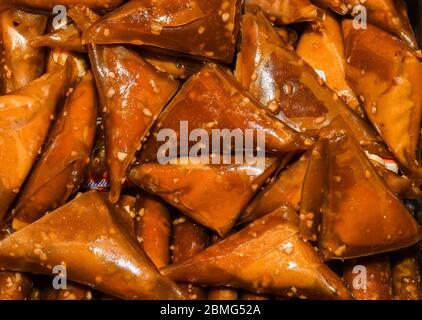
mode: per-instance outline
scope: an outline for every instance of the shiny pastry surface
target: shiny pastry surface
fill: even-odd
[[[406,0],[0,0],[0,300],[237,300],[252,304],[272,300],[422,300],[421,274],[422,210],[422,50],[422,4]]]

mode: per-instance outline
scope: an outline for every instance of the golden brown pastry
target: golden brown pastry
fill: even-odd
[[[42,295],[42,300],[93,300],[93,294],[92,290],[88,287],[75,283],[71,282],[67,282],[66,289],[56,289],[52,287],[50,283],[43,288]]]
[[[65,266],[68,279],[91,287],[112,295],[126,299],[181,299],[182,295],[176,285],[171,281],[160,275],[153,263],[139,246],[124,223],[114,211],[119,209],[107,202],[107,194],[92,191],[82,195],[30,225],[14,233],[0,242],[0,269],[51,275],[54,267],[60,265]]]
[[[77,74],[78,80],[85,76],[88,70],[88,65],[87,60],[83,54],[58,47],[55,47],[50,49],[47,56],[46,71],[47,73],[56,71],[61,69],[66,63],[70,63],[74,65],[75,69],[75,73]]]
[[[144,47],[141,51],[142,57],[152,65],[154,66],[159,70],[168,74],[178,79],[182,79],[184,80],[189,78],[196,73],[201,69],[203,65],[203,61],[199,61],[186,57],[179,57],[170,55],[170,53],[162,50],[144,49]]]
[[[356,112],[360,112],[360,104],[355,94],[346,81],[346,60],[344,50],[343,36],[340,22],[335,15],[327,10],[324,13],[324,17],[320,20],[309,24],[300,38],[295,52],[317,72],[321,73],[328,87],[333,91]]]
[[[416,51],[418,47],[414,32],[409,21],[407,5],[404,0],[330,0],[312,0],[313,3],[324,8],[330,8],[340,14],[344,15],[349,13],[353,16],[360,13],[361,17],[356,18],[362,18],[363,13],[368,22],[396,36],[406,43],[410,47]],[[360,19],[356,22],[362,23]],[[364,11],[359,7],[364,7]]]
[[[384,180],[388,186],[389,189],[398,197],[402,199],[414,199],[418,200],[422,199],[422,192],[414,180],[404,175],[399,174],[387,169],[383,164],[376,161],[370,161],[377,172]]]
[[[122,46],[91,46],[88,51],[96,80],[104,122],[106,142],[106,156],[111,185],[110,199],[114,204],[118,199],[129,167],[132,162],[137,151],[141,149],[142,144],[158,115],[178,89],[178,82],[172,78],[156,69],[134,52]]]
[[[132,0],[96,22],[84,33],[83,38],[86,43],[106,44],[125,43],[140,45],[147,45],[209,59],[230,63],[233,58],[237,36],[242,0],[164,0],[160,1],[142,0]]]
[[[94,12],[89,8],[83,5],[78,4],[78,5],[73,6],[68,10],[68,14],[69,16],[75,24],[78,29],[83,32],[89,28],[92,24],[94,22],[98,20],[101,16]]]
[[[173,222],[173,234],[172,257],[172,263],[174,264],[183,262],[191,258],[208,247],[210,239],[207,230],[185,216],[178,216]],[[203,300],[207,299],[207,292],[203,287],[189,283],[180,283],[179,286],[187,300]]]
[[[413,30],[410,24],[405,1],[403,0],[367,0],[362,4],[366,9],[368,22],[398,37],[410,47],[416,50],[418,47]],[[344,0],[345,3],[352,12],[354,7],[363,3],[359,0]]]
[[[95,140],[95,144],[92,151],[90,163],[88,168],[84,185],[84,188],[90,190],[105,191],[109,191],[110,187],[109,176],[108,177],[107,166],[106,151],[104,126],[103,119],[101,114],[99,114],[97,120],[97,134]]]
[[[137,229],[136,222],[139,220],[137,216],[141,212],[139,211],[140,205],[140,195],[136,194],[135,196],[126,194],[122,194],[115,206],[121,210],[116,210],[116,214],[118,214],[122,221],[133,237],[136,237],[136,233]],[[139,238],[138,243],[139,245]]]
[[[158,141],[157,136],[162,128],[174,130],[179,138],[183,120],[186,124],[189,136],[194,129],[205,129],[211,137],[212,130],[216,129],[233,131],[237,130],[246,136],[246,130],[250,129],[265,136],[265,152],[282,154],[288,151],[303,150],[308,148],[314,142],[303,134],[298,133],[265,111],[259,103],[254,99],[222,68],[214,64],[209,63],[202,68],[200,72],[189,79],[162,113],[151,131],[151,135],[143,147],[140,158],[142,162],[157,160],[157,153],[165,143]],[[195,144],[189,141],[189,147]],[[187,156],[179,151],[180,156]],[[257,135],[254,133],[255,141]]]
[[[0,91],[4,93],[9,93],[25,86],[43,74],[45,58],[43,49],[35,48],[30,45],[30,41],[34,38],[43,34],[46,28],[47,22],[47,17],[42,15],[30,13],[13,8],[0,13],[1,34],[2,42],[3,59],[0,66],[0,71],[3,75],[3,87]]]
[[[17,272],[0,271],[0,300],[28,300],[31,293],[32,287],[32,278],[28,275]]]
[[[47,34],[39,36],[34,38],[29,42],[32,47],[58,47],[69,50],[79,52],[86,52],[85,46],[82,43],[82,38],[80,30],[72,22],[63,29],[54,30]]]
[[[221,287],[209,287],[208,290],[208,294],[207,299],[210,300],[238,300],[238,292],[239,291],[234,288],[223,286],[219,286]],[[212,233],[210,237],[210,245],[213,245],[226,239],[228,237],[222,237],[216,233]],[[233,234],[233,230],[232,232],[229,234]]]
[[[419,244],[403,250],[393,255],[392,262],[393,291],[395,300],[421,300],[421,286],[420,265],[419,261],[420,257],[420,246]]]
[[[61,111],[57,120],[49,134],[44,151],[29,176],[21,192],[15,208],[13,225],[15,229],[19,229],[26,225],[35,221],[48,211],[53,210],[62,205],[78,190],[82,183],[89,163],[95,135],[97,115],[97,101],[95,85],[92,73],[90,71],[79,83],[68,97]]]
[[[356,114],[338,97],[336,93],[329,89],[315,71],[288,46],[273,28],[260,10],[246,14],[242,18],[242,44],[236,67],[236,79],[273,114],[293,128],[298,131],[317,136],[322,127],[326,127],[334,118],[341,116],[350,127],[361,145],[370,152],[382,156],[386,156],[390,154],[372,128]]]
[[[0,6],[9,6],[7,5],[21,6],[39,9],[52,10],[56,6],[61,5],[66,6],[83,5],[90,8],[94,10],[110,10],[116,7],[121,4],[125,0],[0,0]]]
[[[313,241],[317,241],[322,217],[324,200],[325,177],[328,166],[327,165],[327,141],[321,138],[308,153],[309,160],[305,176],[303,182],[301,198],[300,216],[300,223],[299,225],[301,236],[305,239]]]
[[[0,97],[0,125],[2,129],[0,136],[0,221],[4,218],[11,203],[18,193],[40,151],[46,137],[55,112],[56,106],[59,101],[67,91],[73,80],[72,69],[69,64],[57,72],[48,73],[32,82],[26,86],[7,95]]]
[[[322,8],[329,8],[338,13],[343,15],[348,14],[349,10],[344,0],[311,0],[312,3]]]
[[[138,214],[136,225],[136,234],[139,242],[142,247],[156,266],[157,268],[161,268],[169,264],[170,264],[170,250],[171,228],[171,221],[170,210],[162,200],[155,196],[146,193],[142,193]]]
[[[343,23],[346,40],[346,55],[349,59],[346,70],[347,79],[358,95],[359,93],[367,117],[381,136],[399,162],[415,176],[420,180],[422,176],[419,149],[422,109],[422,63],[407,46],[387,33],[371,25],[366,29],[354,30],[351,20],[345,20]]]
[[[182,263],[169,266],[160,270],[164,275],[176,281],[187,281],[199,284],[217,286],[221,285],[245,289],[261,294],[274,294],[290,298],[345,299],[351,297],[339,277],[325,265],[321,261],[313,247],[298,236],[298,216],[289,206],[285,206],[255,221],[239,232],[199,253],[192,258]]]
[[[377,255],[368,257],[356,259],[346,260],[344,264],[343,277],[355,299],[360,300],[392,300],[392,278],[390,261],[387,255]]]
[[[31,275],[17,272],[4,271],[0,271],[0,300],[25,300],[29,299],[33,288],[33,283]],[[6,238],[13,233],[12,228],[7,225],[0,230],[0,241]]]
[[[288,202],[294,210],[298,211],[300,208],[302,193],[302,188],[305,175],[308,166],[309,152],[308,150],[303,156],[283,170],[272,177],[269,182],[254,198],[248,205],[242,214],[239,218],[238,223],[252,222],[254,220],[277,209],[281,205]],[[284,169],[282,165],[280,169]]]
[[[246,9],[249,6],[259,6],[266,15],[270,20],[282,24],[288,24],[300,22],[307,21],[317,20],[321,14],[318,8],[312,4],[309,0],[246,0],[245,3]]]
[[[323,132],[323,138],[328,139],[326,176],[324,184],[323,217],[319,239],[319,251],[324,258],[340,259],[366,256],[384,252],[392,251],[412,245],[421,240],[422,234],[420,226],[400,200],[390,191],[382,178],[378,176],[370,161],[344,123],[339,119]]]
[[[209,290],[207,299],[210,300],[216,300],[214,301],[221,300],[238,300],[238,296],[237,291],[232,288],[226,287],[217,287],[215,288],[210,288]]]
[[[129,176],[130,180],[148,192],[158,195],[170,204],[199,223],[215,231],[221,235],[227,234],[232,228],[243,209],[256,192],[277,168],[278,159],[265,159],[265,168],[259,168],[255,166],[231,164],[227,165],[197,164],[183,164],[183,157],[178,164],[169,164],[163,165],[158,163],[142,164],[133,168]],[[254,175],[250,173],[255,170]]]
[[[100,113],[97,120],[97,135],[94,148],[91,157],[90,167],[89,167],[86,180],[86,188],[90,190],[96,190],[109,191],[110,187],[110,181],[107,167],[106,146],[106,139],[104,121],[104,115]],[[68,12],[69,17],[73,20],[76,25],[81,31],[85,31],[94,21],[98,20],[100,16],[95,13],[85,6],[78,5],[71,8]],[[94,50],[93,45],[91,49]]]

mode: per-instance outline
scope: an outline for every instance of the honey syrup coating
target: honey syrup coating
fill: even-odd
[[[235,72],[237,80],[271,113],[295,130],[317,137],[321,129],[329,125],[335,118],[340,116],[349,126],[360,143],[367,151],[383,157],[391,157],[391,155],[372,127],[343,102],[324,82],[306,62],[298,56],[291,46],[284,41],[274,29],[269,20],[258,10],[242,15],[242,40]]]
[[[318,72],[322,72],[328,87],[333,91],[356,112],[361,112],[360,107],[360,103],[356,95],[346,81],[346,59],[344,51],[343,35],[340,22],[335,15],[328,11],[324,11],[324,16],[321,20],[308,24],[307,28],[300,38],[296,51],[298,55],[308,63],[312,68]]]
[[[356,259],[346,260],[344,264],[344,268],[343,279],[348,285],[355,299],[360,300],[392,300],[393,296],[392,279],[391,265],[387,255],[377,255],[368,257]]]
[[[0,271],[0,300],[182,299],[199,300],[334,299],[386,300],[421,300],[419,254],[422,230],[403,199],[421,200],[420,139],[422,64],[404,0],[131,0],[44,0],[0,0],[0,147],[0,228]],[[265,134],[265,155],[256,158],[266,166],[233,163],[234,154],[213,154],[205,165],[191,162],[181,147],[164,166],[159,160],[164,142],[157,138],[162,128],[174,130],[179,138],[182,121],[189,121],[188,135],[195,129],[262,130]],[[66,5],[68,18],[66,29],[45,28],[55,5]],[[56,290],[51,285],[52,268],[62,264],[68,272],[68,288]],[[368,29],[356,30],[351,23],[356,5],[364,5],[368,13]],[[356,285],[356,267],[367,276],[364,289]],[[214,164],[213,159],[230,158],[232,164]],[[232,150],[245,152],[244,147],[231,143]]]
[[[134,52],[122,46],[109,46],[95,45],[88,48],[89,54],[99,93],[100,107],[103,115],[104,123],[107,163],[111,186],[110,199],[113,203],[117,202],[129,167],[133,161],[135,155],[141,148],[145,138],[158,115],[177,91],[179,82],[166,74],[159,71]]]
[[[208,294],[207,299],[210,300],[238,300],[239,296],[238,292],[239,291],[234,288],[228,287],[219,286],[221,287],[209,287],[208,290]],[[213,233],[210,237],[210,245],[212,245],[222,241],[223,240],[228,236],[222,238],[219,234]]]
[[[49,47],[51,48],[58,47],[69,50],[79,52],[86,52],[86,48],[82,43],[82,36],[81,31],[77,28],[75,24],[71,23],[65,26],[65,28],[60,28],[44,35],[39,36],[34,38],[29,42],[32,47]]]
[[[173,233],[172,256],[172,264],[181,263],[191,258],[208,247],[210,241],[208,232],[205,228],[184,216],[177,216],[173,221]],[[207,299],[207,289],[191,283],[179,283],[179,286],[187,300],[203,300]]]
[[[141,45],[148,45],[190,55],[195,57],[215,60],[228,63],[232,62],[238,33],[242,1],[238,0],[175,0],[154,1],[148,0],[134,0],[123,5],[116,10],[97,21],[90,28],[84,32],[83,38],[86,43],[105,44],[121,43]]]
[[[303,184],[309,161],[309,150],[297,160],[285,167],[282,163],[277,171],[266,183],[247,206],[239,218],[237,224],[240,224],[250,222],[275,210],[280,206],[288,202],[296,211],[300,210],[301,205],[302,191]],[[289,161],[289,156],[285,159]]]
[[[247,11],[249,6],[259,6],[266,15],[270,20],[284,25],[294,23],[306,21],[310,21],[319,19],[321,12],[319,8],[315,6],[308,0],[283,0],[279,1],[269,0],[246,0],[245,5]]]
[[[131,170],[129,177],[131,181],[146,191],[157,195],[197,222],[215,231],[221,235],[225,235],[232,229],[243,209],[252,198],[255,193],[276,170],[278,162],[278,158],[271,158],[263,159],[264,165],[260,168],[253,165],[195,164],[188,160],[187,164],[183,164],[184,158],[179,158],[177,164],[169,164],[149,163],[136,166]]]
[[[18,194],[34,163],[46,138],[55,114],[56,107],[77,78],[71,65],[67,65],[54,72],[48,73],[33,81],[26,86],[11,93],[0,97],[0,116],[1,135],[0,162],[0,222],[7,214],[9,207]],[[14,125],[19,122],[18,128]]]
[[[408,171],[409,175],[419,180],[421,175],[421,170],[419,150],[420,134],[420,123],[422,115],[422,96],[420,88],[422,81],[422,63],[412,50],[408,48],[405,44],[381,29],[370,25],[364,30],[354,30],[352,20],[343,20],[343,31],[345,36],[346,54],[349,62],[346,67],[346,78],[361,100],[367,117],[401,165]],[[401,107],[396,109],[397,102]]]
[[[412,49],[416,51],[418,47],[414,32],[411,26],[408,15],[408,11],[404,0],[368,0],[363,4],[367,10],[368,22],[394,35],[399,38],[408,45]],[[348,7],[348,8],[352,8],[360,4],[360,0],[344,0]]]
[[[93,76],[90,71],[74,88],[68,97],[50,133],[40,159],[35,165],[22,190],[16,205],[14,213],[14,227],[17,229],[40,218],[44,213],[64,204],[78,189],[82,184],[90,159],[96,130],[97,110],[97,96]]]
[[[31,275],[23,273],[18,272],[4,271],[0,271],[0,300],[26,300],[30,299],[30,296],[33,289],[33,280]],[[6,238],[14,232],[10,225],[6,225],[1,228],[0,233],[0,241]]]
[[[327,153],[327,169],[324,184],[322,222],[319,237],[319,251],[324,258],[339,259],[367,256],[396,250],[410,246],[420,241],[422,233],[421,227],[411,213],[397,197],[391,192],[383,179],[377,174],[370,161],[344,122],[340,119],[336,119],[331,126],[325,129],[321,137],[328,140]]]
[[[13,8],[0,12],[1,35],[2,41],[1,51],[3,51],[0,71],[3,75],[3,86],[0,90],[3,94],[9,93],[25,86],[42,75],[44,71],[45,53],[42,48],[35,48],[31,46],[31,42],[35,37],[43,35],[46,29],[47,23],[47,17],[43,15],[35,14]]]
[[[189,134],[196,129],[203,129],[210,133],[215,129],[243,130],[250,129],[262,132],[265,136],[265,149],[267,153],[282,154],[288,151],[306,150],[314,142],[307,136],[292,129],[285,123],[269,113],[252,97],[222,67],[212,63],[208,63],[196,74],[186,81],[177,94],[158,118],[151,131],[151,135],[144,145],[139,158],[142,162],[155,161],[159,155],[158,151],[165,142],[159,142],[157,138],[158,132],[163,128],[174,130],[180,137],[181,121],[187,121]],[[257,146],[255,135],[254,137],[254,146]],[[193,142],[189,141],[189,146],[193,146]],[[178,154],[183,157],[188,154]]]
[[[21,272],[28,272],[38,274],[52,275],[53,267],[60,265],[66,268],[68,280],[87,285],[105,293],[124,299],[183,299],[181,292],[174,282],[162,276],[147,255],[139,246],[128,225],[119,212],[122,209],[117,208],[107,200],[107,194],[92,191],[81,195],[63,206],[24,228],[14,233],[0,242],[0,269]]]
[[[170,264],[171,221],[171,213],[169,207],[159,197],[146,193],[140,194],[140,200],[138,206],[138,217],[136,217],[136,233],[138,241],[150,258],[159,269]]]
[[[67,6],[83,5],[90,8],[94,10],[107,11],[113,9],[125,1],[123,0],[10,0],[0,0],[0,8],[4,6],[15,6],[29,8],[46,10],[51,11],[55,7],[59,5]]]
[[[420,253],[420,244],[399,251],[391,256],[392,266],[393,290],[395,300],[421,300],[421,281],[419,257]]]
[[[224,240],[210,247],[184,262],[166,267],[160,270],[164,275],[176,281],[187,281],[198,284],[216,286],[227,286],[249,290],[261,294],[273,294],[289,298],[349,299],[350,295],[340,278],[323,263],[312,246],[299,237],[298,220],[297,214],[288,206],[283,206],[277,210],[255,221],[245,228]]]

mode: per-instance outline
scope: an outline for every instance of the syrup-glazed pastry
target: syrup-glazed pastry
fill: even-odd
[[[120,210],[107,201],[107,194],[91,191],[78,197],[64,206],[54,211],[35,222],[16,232],[0,242],[0,269],[51,275],[55,266],[65,267],[68,279],[94,288],[114,296],[126,299],[182,299],[183,297],[176,284],[161,275],[152,262],[140,247],[125,223],[114,210]]]
[[[218,287],[213,287],[209,288],[208,293],[208,300],[238,300],[239,297],[238,292],[239,291],[234,288],[225,286],[225,287],[222,286]],[[213,233],[210,237],[210,245],[216,244],[216,243],[220,242],[225,239],[225,238],[215,233]]]
[[[322,8],[329,8],[334,11],[340,14],[344,15],[348,13],[349,9],[345,3],[345,0],[311,0],[314,4]]]
[[[320,73],[329,88],[333,91],[356,112],[361,112],[360,108],[360,104],[356,95],[346,81],[346,59],[344,51],[343,35],[341,25],[336,16],[328,11],[325,11],[324,18],[318,21],[309,24],[300,38],[296,51],[299,56],[313,68],[316,72]]]
[[[51,283],[46,284],[42,289],[41,298],[44,300],[91,300],[94,298],[92,289],[86,286],[75,283],[70,281],[66,283],[66,289],[56,289],[52,287]]]
[[[206,130],[211,137],[213,130],[221,129],[222,135],[226,131],[240,131],[244,136],[249,128],[254,134],[254,147],[257,147],[258,135],[262,134],[265,138],[265,152],[282,154],[288,151],[305,150],[314,142],[305,135],[297,132],[264,110],[261,105],[246,92],[223,68],[213,64],[207,64],[200,71],[186,82],[158,119],[151,132],[151,136],[146,142],[141,152],[140,158],[142,162],[157,160],[157,155],[161,147],[166,143],[158,141],[157,136],[162,128],[173,130],[179,139],[184,123],[189,136],[193,130],[200,129]],[[179,143],[178,138],[177,141],[170,141],[169,144]],[[195,144],[189,141],[189,147]],[[231,151],[244,151],[245,146],[240,150]],[[188,154],[179,154],[184,157]]]
[[[420,250],[420,244],[407,248],[392,255],[392,268],[393,286],[394,300],[421,300],[421,282],[419,258]]]
[[[296,161],[285,168],[283,166],[279,167],[280,172],[277,172],[248,205],[238,220],[238,224],[247,222],[251,222],[256,219],[275,210],[283,204],[288,203],[291,205],[294,210],[298,211],[300,208],[303,184],[309,161],[309,150]]]
[[[346,70],[347,79],[356,92],[361,98],[366,115],[369,120],[376,129],[399,162],[414,176],[420,180],[422,179],[422,171],[419,150],[422,110],[422,62],[406,45],[389,34],[376,27],[369,25],[367,29],[354,29],[352,20],[344,20],[343,24],[348,62]]]
[[[178,89],[178,82],[166,74],[159,71],[134,52],[122,46],[106,46],[97,45],[89,47],[89,54],[96,80],[104,122],[107,162],[111,185],[110,199],[114,204],[118,199],[129,167],[133,160],[136,153],[141,147],[152,125],[162,110]]]
[[[24,87],[4,96],[0,96],[0,125],[2,129],[0,133],[0,221],[4,218],[10,205],[17,195],[32,167],[48,133],[58,103],[72,84],[75,77],[71,63],[57,71],[45,74]]]
[[[167,205],[158,197],[147,193],[141,193],[140,199],[137,210],[138,210],[138,217],[136,217],[136,234],[140,244],[158,269],[170,264],[171,222],[171,213]]]
[[[68,97],[47,139],[46,146],[28,178],[21,192],[14,210],[14,229],[20,229],[25,225],[33,222],[49,211],[64,204],[78,189],[82,183],[89,163],[95,137],[97,116],[97,101],[95,85],[92,73],[90,71],[75,87]]]
[[[116,7],[121,4],[125,0],[0,0],[0,8],[4,6],[18,6],[39,9],[47,10],[51,10],[55,7],[60,5],[68,7],[78,5],[83,5],[92,9],[96,10],[107,11],[112,9]]]
[[[387,149],[377,136],[376,132],[361,118],[354,112],[330,89],[326,86],[324,82],[306,62],[298,56],[294,50],[287,44],[283,40],[273,28],[269,20],[268,21],[260,10],[243,15],[242,20],[242,40],[241,49],[236,66],[236,79],[273,114],[293,128],[298,131],[317,136],[320,130],[328,125],[336,117],[341,116],[350,127],[360,143],[367,151],[383,157],[391,156]]]
[[[143,0],[132,0],[97,21],[84,33],[83,38],[86,43],[107,44],[124,43],[128,44],[147,45],[207,59],[230,63],[234,55],[241,11],[242,0],[163,0],[159,1]]]
[[[344,0],[352,12],[355,6],[363,5],[366,9],[368,22],[396,36],[406,43],[411,48],[415,50],[418,48],[417,42],[408,17],[407,8],[404,0],[366,0],[362,5],[362,2],[358,0]]]
[[[340,259],[366,256],[395,250],[410,246],[420,241],[422,237],[422,232],[420,226],[405,206],[388,188],[385,182],[376,172],[367,156],[342,120],[338,119],[322,133],[324,139],[328,139],[327,152],[326,176],[324,180],[324,194],[321,229],[319,236],[319,251],[323,257],[328,258]],[[315,217],[319,216],[317,212],[313,212]]]
[[[25,11],[12,8],[4,11],[0,13],[0,25],[2,45],[1,47],[3,59],[1,63],[0,73],[3,74],[3,88],[0,88],[0,93],[9,93],[25,86],[42,75],[44,71],[45,55],[44,50],[39,48],[35,48],[30,45],[31,40],[38,36],[43,35],[47,25],[47,17],[42,15],[25,12]]]
[[[0,271],[0,300],[25,300],[29,299],[33,288],[33,283],[31,275],[18,272]],[[0,240],[2,240],[9,236],[13,231],[13,229],[7,225],[0,230]]]
[[[245,289],[261,294],[274,294],[287,297],[330,299],[349,299],[350,295],[340,278],[321,261],[317,253],[311,245],[300,238],[299,234],[297,214],[288,206],[284,206],[279,209],[255,221],[239,232],[199,253],[192,258],[182,263],[169,266],[160,270],[164,275],[176,281],[187,281],[199,284],[217,286],[228,286]]]
[[[321,15],[321,10],[317,7],[312,4],[309,0],[246,0],[245,5],[247,11],[249,6],[257,6],[261,8],[261,9],[271,21],[274,21],[280,24],[287,24],[300,22],[307,21],[317,20]]]
[[[343,278],[350,289],[355,299],[360,300],[391,300],[393,296],[391,265],[387,255],[375,255],[369,257],[347,260],[344,262]]]
[[[174,264],[181,263],[191,258],[208,247],[210,241],[208,232],[205,228],[184,216],[178,216],[173,221],[173,233],[172,256],[172,263]],[[205,300],[207,297],[206,289],[200,286],[189,283],[180,283],[178,284],[186,299],[191,300]]]
[[[51,31],[50,33],[33,38],[30,42],[31,47],[58,47],[60,48],[78,52],[86,52],[86,48],[82,43],[82,38],[80,30],[76,26],[75,24],[71,23],[66,26],[66,28],[60,28],[56,30]]]
[[[227,234],[231,229],[242,211],[255,193],[274,172],[277,167],[278,159],[270,158],[263,160],[265,164],[263,168],[256,166],[244,164],[222,164],[218,165],[208,164],[193,164],[190,159],[179,158],[177,164],[163,164],[156,163],[142,164],[133,168],[129,175],[130,180],[148,192],[158,195],[166,201],[197,222],[215,231],[221,235]]]

